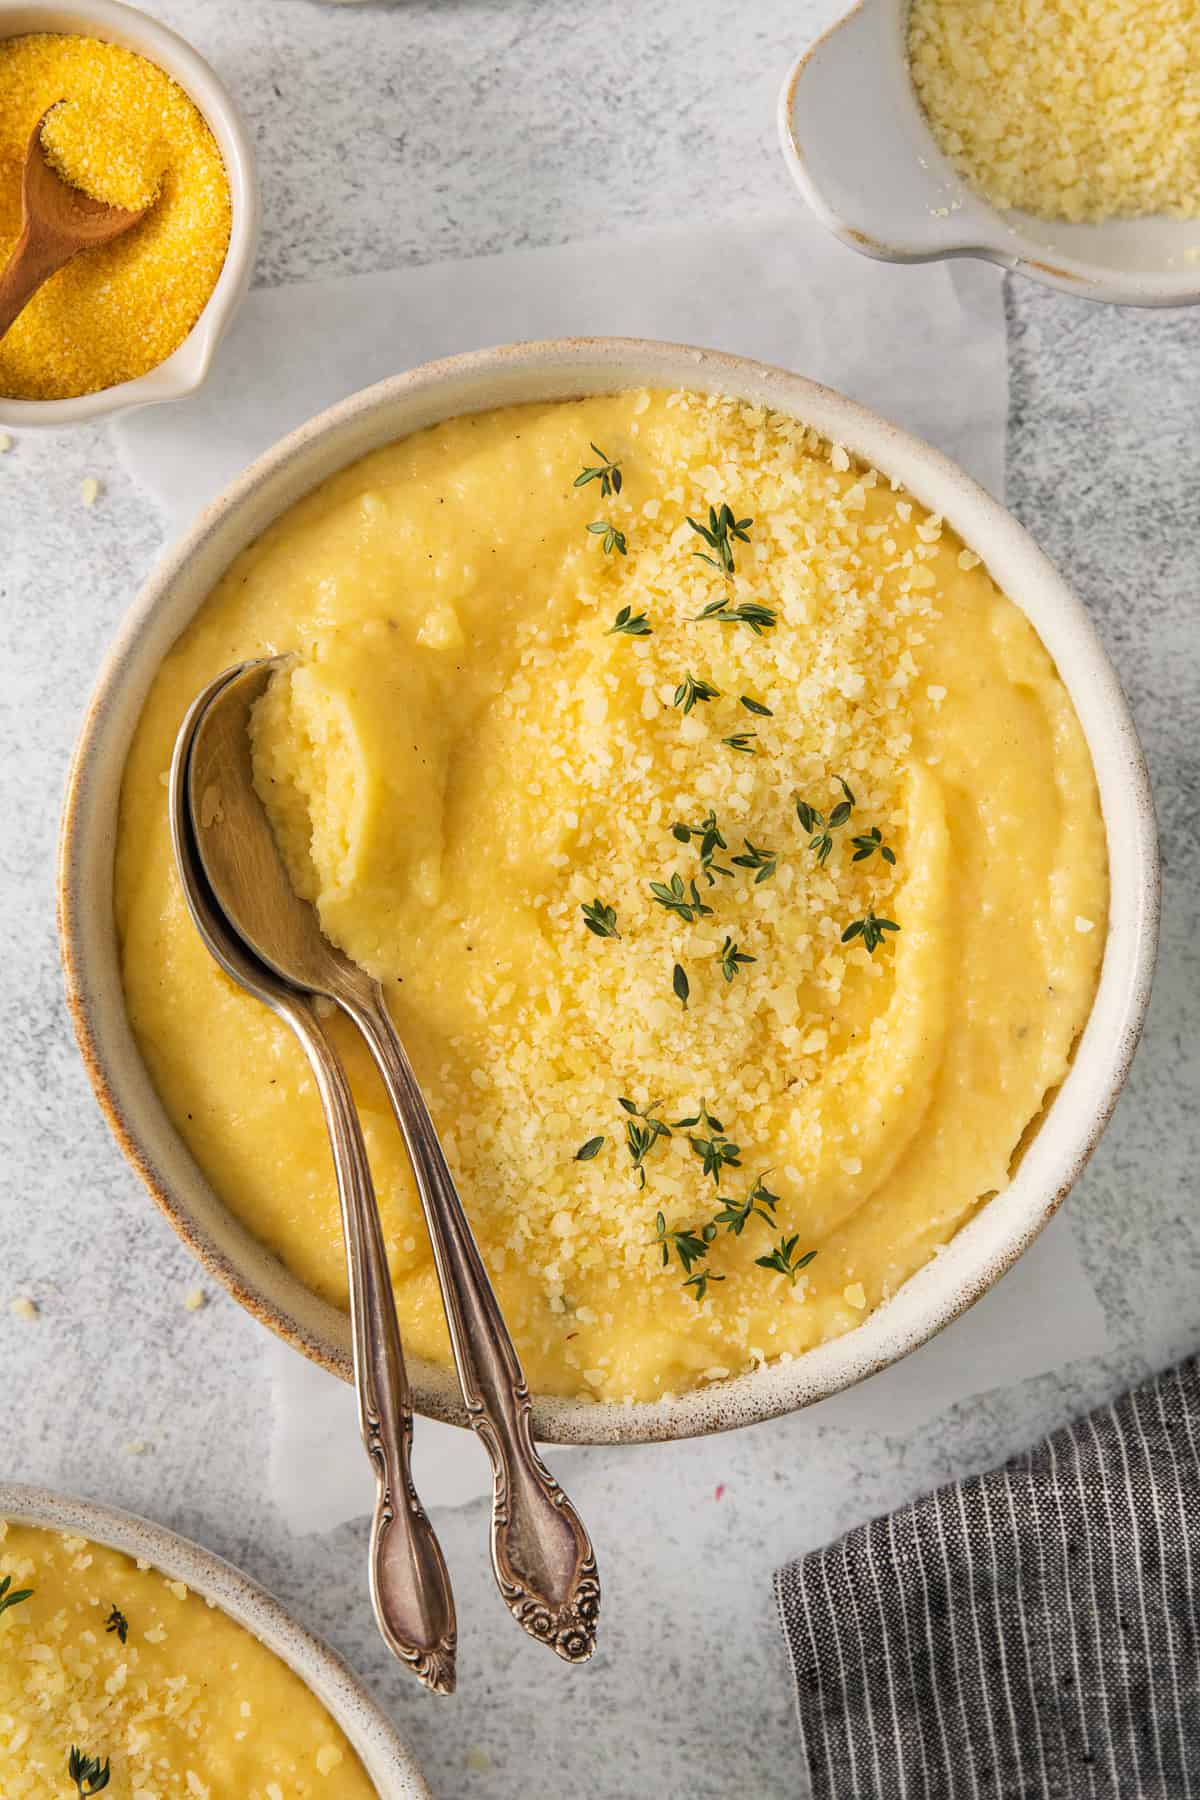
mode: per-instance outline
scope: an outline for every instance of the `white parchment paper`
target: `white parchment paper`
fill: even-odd
[[[123,416],[112,426],[123,461],[163,508],[172,531],[184,528],[198,509],[278,437],[353,391],[427,360],[503,342],[570,335],[643,335],[731,351],[777,363],[837,388],[932,442],[1002,497],[1007,370],[1000,276],[979,262],[902,267],[868,261],[840,245],[799,207],[783,215],[699,231],[693,228],[256,291],[249,296],[205,386],[193,398]]]
[[[434,357],[507,341],[562,335],[617,334],[665,338],[734,351],[793,368],[862,400],[951,455],[996,495],[1002,495],[1007,397],[1006,348],[1000,277],[984,264],[966,262],[905,268],[870,262],[841,247],[799,208],[777,217],[624,238],[252,292],[203,390],[189,400],[121,418],[112,427],[123,462],[177,531],[242,468],[286,431],[362,386]],[[1002,1379],[1005,1386],[1105,1348],[1105,1325],[1066,1220],[1059,1218],[996,1290],[940,1338],[905,1362],[814,1411],[822,1426],[896,1435]],[[323,1531],[370,1510],[373,1478],[358,1445],[353,1394],[271,1337],[263,1354],[273,1397],[271,1495],[293,1531]],[[488,1490],[483,1449],[466,1433],[421,1419],[416,1432],[416,1477],[427,1506],[461,1505]],[[556,1451],[556,1470],[577,1458],[628,1454],[618,1449]]]

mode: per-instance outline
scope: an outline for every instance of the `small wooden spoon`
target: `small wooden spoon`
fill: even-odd
[[[80,251],[108,243],[141,221],[148,209],[128,210],[101,203],[64,180],[50,164],[40,135],[48,112],[38,122],[29,138],[23,167],[21,234],[0,275],[0,339],[43,283]]]

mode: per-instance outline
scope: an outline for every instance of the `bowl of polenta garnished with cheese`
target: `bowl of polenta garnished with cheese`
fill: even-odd
[[[103,670],[74,763],[64,823],[60,914],[70,1000],[90,1074],[121,1143],[189,1244],[257,1314],[327,1366],[349,1373],[344,1256],[321,1113],[301,1056],[279,1023],[215,969],[191,925],[172,865],[164,781],[180,720],[197,691],[233,661],[290,651],[251,718],[254,776],[296,889],[315,903],[325,935],[378,978],[422,1084],[549,1439],[655,1438],[716,1429],[792,1409],[884,1366],[949,1321],[1010,1265],[1068,1191],[1117,1099],[1147,1004],[1158,916],[1155,835],[1143,761],[1115,675],[1082,608],[1014,519],[942,457],[854,403],[786,372],[687,347],[587,339],[482,352],[400,376],[327,412],[249,470],[152,578]],[[362,1047],[332,1019],[363,1117],[417,1405],[460,1418],[430,1249],[402,1144]]]
[[[305,1800],[428,1800],[429,1789],[396,1731],[339,1658],[289,1616],[270,1596],[218,1557],[142,1518],[30,1488],[0,1484],[0,1790],[7,1800],[51,1800],[102,1793],[152,1800]]]

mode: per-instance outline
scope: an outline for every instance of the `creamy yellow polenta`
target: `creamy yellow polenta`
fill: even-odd
[[[346,1738],[306,1685],[256,1638],[185,1586],[145,1564],[86,1540],[0,1520],[0,1579],[10,1577],[8,1595],[32,1589],[29,1597],[0,1611],[0,1792],[6,1800],[60,1800],[75,1789],[67,1770],[71,1750],[110,1768],[109,1794],[136,1800],[370,1800],[376,1791]]]
[[[130,1018],[159,1093],[198,1161],[234,1212],[315,1291],[344,1305],[346,1288],[336,1199],[318,1102],[299,1049],[275,1019],[218,973],[189,923],[170,861],[164,780],[181,715],[200,686],[237,659],[291,649],[300,659],[256,710],[255,771],[299,887],[317,901],[326,933],[383,980],[535,1390],[647,1400],[844,1333],[904,1281],[1009,1177],[1020,1145],[1062,1077],[1092,1001],[1105,935],[1108,887],[1103,829],[1087,746],[1067,695],[1035,631],[952,532],[901,491],[789,419],[729,400],[640,391],[462,418],[375,453],[322,485],[240,556],[165,661],[150,693],[125,771],[117,861],[117,916]],[[334,1019],[365,1122],[403,1329],[413,1355],[447,1356],[436,1280],[401,1142],[360,1043]],[[707,1292],[686,1287],[674,1232],[702,1230],[725,1211],[706,1248]],[[703,1099],[739,1153],[708,1178],[694,1119]],[[735,569],[687,523],[729,503],[747,536],[728,538]],[[622,1097],[668,1126],[637,1164]],[[602,457],[620,461],[620,492],[575,479]],[[738,1233],[728,1225],[761,1175],[769,1197]],[[896,924],[871,951],[846,929],[870,917]],[[582,908],[613,908],[616,937],[593,934]],[[710,814],[725,841],[704,870],[702,832]],[[678,877],[689,918],[651,892]],[[797,1279],[758,1262],[778,1250],[786,1268],[817,1253]]]

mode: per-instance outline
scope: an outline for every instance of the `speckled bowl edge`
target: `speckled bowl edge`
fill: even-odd
[[[1096,770],[1108,841],[1111,893],[1109,929],[1099,990],[1071,1068],[1007,1189],[985,1206],[932,1260],[852,1332],[807,1352],[676,1397],[629,1405],[535,1395],[535,1430],[545,1442],[655,1441],[733,1428],[797,1409],[866,1377],[908,1353],[958,1316],[1010,1266],[1060,1205],[1099,1139],[1128,1071],[1148,1004],[1157,941],[1159,872],[1153,808],[1144,760],[1117,678],[1085,611],[1017,520],[949,460],[861,405],[789,372],[723,353],[640,340],[575,339],[499,347],[429,364],[353,395],[280,441],[213,502],[155,570],[124,621],[97,681],[69,775],[60,846],[59,920],[68,999],[88,1074],[117,1140],[171,1222],[209,1270],[259,1318],[318,1362],[349,1379],[349,1337],[345,1317],[310,1294],[219,1205],[168,1122],[133,1043],[124,1009],[110,905],[119,775],[146,689],[163,654],[232,556],[300,495],[368,449],[443,418],[502,404],[651,385],[690,386],[770,405],[804,421],[905,486],[981,555],[999,584],[1029,615],[1060,670],[1081,719]],[[448,1371],[415,1361],[411,1373],[417,1409],[461,1424],[463,1411]]]

